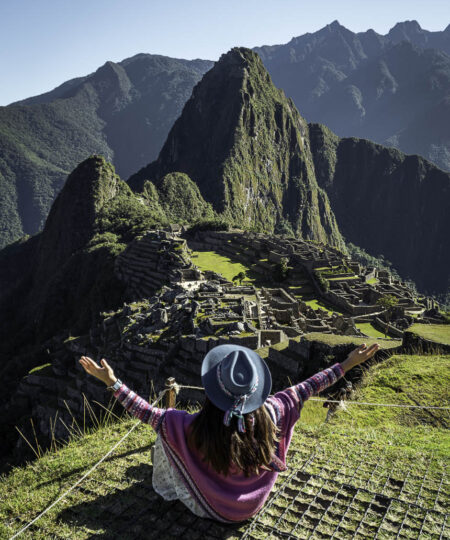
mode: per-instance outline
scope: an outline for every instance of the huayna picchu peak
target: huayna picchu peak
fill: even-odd
[[[195,182],[205,200],[211,203],[215,210],[231,223],[244,228],[252,227],[262,231],[277,231],[285,227],[301,237],[329,243],[341,248],[343,244],[326,193],[317,185],[311,152],[309,148],[307,124],[297,111],[292,101],[286,98],[283,92],[274,86],[258,55],[249,49],[233,48],[219,60],[195,87],[180,116],[172,128],[157,160],[141,170],[129,179],[129,185],[136,191],[141,191],[147,179],[158,185],[166,173],[183,172]]]

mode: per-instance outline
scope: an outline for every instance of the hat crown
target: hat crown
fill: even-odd
[[[257,370],[252,360],[244,350],[238,350],[232,352],[225,356],[220,364],[221,376],[222,382],[226,389],[234,395],[239,396],[249,393],[257,379]]]

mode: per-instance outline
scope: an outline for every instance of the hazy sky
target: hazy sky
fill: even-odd
[[[68,79],[91,73],[108,60],[118,61],[141,52],[158,54],[187,59],[199,58],[217,60],[221,54],[234,46],[254,46],[289,42],[292,37],[316,31],[336,19],[351,31],[364,31],[371,28],[380,33],[386,33],[396,22],[415,19],[426,30],[443,30],[450,21],[449,0],[190,0],[0,0],[0,67],[3,79],[0,89],[0,106],[50,90]]]

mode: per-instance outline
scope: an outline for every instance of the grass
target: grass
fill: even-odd
[[[366,281],[367,284],[374,284],[378,283],[379,280],[376,278],[371,278]]]
[[[314,526],[318,535],[329,536],[339,530],[338,537],[350,537],[359,526],[360,537],[374,537],[377,530],[382,538],[395,537],[401,527],[411,534],[407,538],[417,538],[420,529],[422,538],[438,538],[444,529],[444,515],[448,501],[448,486],[441,482],[450,452],[450,435],[445,426],[449,421],[448,411],[430,411],[349,405],[336,413],[329,423],[324,423],[327,411],[320,402],[307,401],[294,431],[287,461],[288,470],[280,474],[273,492],[260,513],[253,520],[231,527],[196,518],[179,502],[165,502],[151,490],[150,448],[156,436],[148,426],[140,425],[94,473],[39,521],[28,537],[35,539],[58,537],[84,539],[98,535],[121,538],[161,535],[162,530],[167,537],[193,538],[200,530],[202,538],[239,538],[250,528],[252,538],[278,538],[277,530],[296,536]],[[2,477],[2,493],[7,495],[0,498],[0,537],[10,537],[73,484],[125,434],[135,421],[126,416],[116,422],[73,440],[66,446]],[[394,355],[386,361],[370,368],[351,400],[383,403],[449,406],[450,355]]]
[[[356,394],[356,400],[380,403],[394,403],[404,405],[450,406],[450,355],[434,355],[431,362],[429,356],[411,355],[395,355],[382,363],[374,366],[368,372]],[[450,411],[371,407],[348,407],[346,413],[352,427],[357,430],[371,428],[376,428],[378,433],[387,439],[395,433],[401,436],[402,449],[405,442],[410,450],[429,450],[444,456],[450,452],[450,432],[444,431],[439,441],[435,437],[434,428],[450,427]]]
[[[285,340],[279,343],[275,344],[274,344],[269,347],[262,347],[256,350],[257,353],[263,358],[267,358],[269,351],[270,348],[280,351],[288,347],[289,343],[289,340]]]
[[[347,280],[345,281],[359,279],[359,276],[348,276],[346,277],[326,277],[329,281],[338,280]]]
[[[233,277],[234,277],[241,272],[245,272],[247,275],[246,281],[254,281],[248,276],[250,269],[242,264],[237,262],[233,262],[230,258],[219,254],[213,251],[193,251],[191,258],[194,264],[202,271],[213,271],[219,273],[229,281],[232,281]]]
[[[406,330],[416,334],[421,337],[434,342],[450,345],[450,325],[446,324],[425,324],[415,323]]]
[[[63,342],[63,343],[67,343],[71,341],[75,340],[79,338],[79,336],[70,336],[66,338]]]
[[[51,365],[51,363],[45,363],[45,364],[32,368],[28,373],[30,374],[40,372],[42,371],[41,375],[45,373],[50,370],[46,370],[45,368],[49,368]]]
[[[310,299],[312,300],[307,300],[305,301],[303,300],[306,305],[310,306],[312,309],[316,310],[320,308],[326,311],[331,315],[333,312],[337,313],[341,315],[343,314],[342,312],[328,306],[322,301],[317,299]]]
[[[370,337],[378,338],[379,337],[383,338],[385,337],[384,333],[383,333],[379,331],[370,323],[355,323],[355,326],[365,334]]]
[[[312,341],[320,341],[329,345],[334,346],[332,345],[348,344],[352,343],[358,346],[365,342],[369,346],[374,343],[379,343],[381,348],[384,349],[393,348],[401,345],[402,340],[378,338],[353,336],[347,336],[331,334],[327,334],[318,332],[310,332],[300,337]]]

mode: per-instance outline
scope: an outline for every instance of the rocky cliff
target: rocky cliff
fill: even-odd
[[[297,235],[342,247],[342,241],[325,192],[317,184],[309,145],[307,124],[281,90],[275,88],[259,57],[249,49],[234,48],[222,57],[195,88],[180,117],[175,123],[157,160],[141,170],[129,179],[129,185],[139,193],[148,179],[159,185],[166,174],[174,172],[185,172],[197,185],[204,199],[211,203],[215,210],[231,222],[244,228],[253,227],[260,230],[273,231],[286,225]]]
[[[362,247],[372,255],[382,254],[391,261],[402,276],[411,278],[426,294],[442,294],[450,290],[450,243],[449,239],[450,223],[449,205],[450,201],[450,174],[441,170],[428,161],[416,155],[408,156],[393,148],[387,148],[364,139],[348,138],[339,138],[324,126],[310,123],[309,132],[317,179],[319,183],[327,192],[340,229],[346,240]]]

